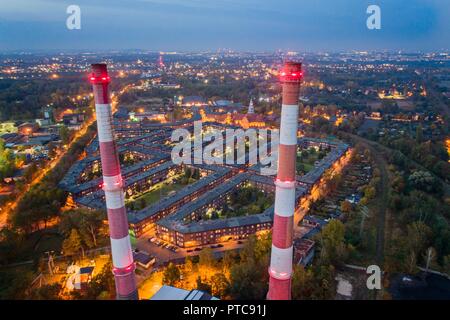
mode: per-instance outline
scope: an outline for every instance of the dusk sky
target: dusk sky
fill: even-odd
[[[227,48],[237,50],[272,51],[277,49],[307,51],[373,50],[379,49],[415,51],[448,50],[450,41],[450,0],[212,0],[4,0],[0,0],[0,51],[19,50],[109,50],[135,49],[193,51]],[[366,10],[369,4],[380,5],[382,15],[382,30],[368,30],[366,26],[367,17]],[[71,3],[81,7],[81,30],[68,30],[66,26],[66,9]]]

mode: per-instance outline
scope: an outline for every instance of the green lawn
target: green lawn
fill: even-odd
[[[134,201],[140,201],[140,199],[144,199],[147,205],[147,206],[152,204],[158,201],[166,196],[173,191],[177,191],[181,189],[185,186],[177,183],[169,184],[165,182],[163,182],[156,185],[152,189],[152,191],[147,192],[140,196],[135,199]]]
[[[313,148],[307,148],[309,149],[302,150],[297,152],[296,167],[297,174],[305,174],[312,170],[314,167],[314,163],[319,160],[319,161],[324,157],[326,156],[327,152],[325,151],[317,151]]]
[[[298,162],[297,165],[297,172],[302,172],[307,173],[313,169],[314,167],[314,165],[306,162]]]
[[[261,213],[272,205],[274,201],[274,195],[265,193],[252,186],[245,186],[230,193],[224,205],[219,208],[212,208],[205,214],[204,219],[219,219],[251,215]]]
[[[181,174],[154,185],[151,189],[147,191],[136,196],[134,196],[127,200],[127,207],[133,210],[140,210],[155,203],[159,201],[173,192],[176,192],[184,187],[198,181],[192,177],[188,179],[183,179],[183,175]]]
[[[305,174],[312,170],[314,168],[314,164],[318,159],[318,157],[317,153],[308,155],[307,157],[302,157],[300,153],[297,154],[297,159],[296,164],[297,174]]]

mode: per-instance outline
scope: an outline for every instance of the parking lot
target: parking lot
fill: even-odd
[[[220,258],[226,251],[241,249],[245,244],[245,240],[232,240],[219,244],[214,244],[189,248],[181,248],[174,246],[155,237],[152,231],[141,236],[137,241],[136,249],[143,251],[155,257],[156,261],[154,265],[155,268],[162,266],[170,262],[182,262],[188,256],[198,256],[203,248],[211,248],[212,251],[216,258]]]

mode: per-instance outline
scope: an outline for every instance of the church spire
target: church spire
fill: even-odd
[[[253,101],[251,98],[248,108],[248,114],[254,114],[254,108]]]

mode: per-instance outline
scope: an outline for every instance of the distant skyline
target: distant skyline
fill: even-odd
[[[276,50],[311,51],[381,50],[402,50],[410,52],[423,51],[449,50],[450,36],[450,1],[445,0],[254,0],[58,0],[0,0],[0,52],[10,51],[101,50],[119,50],[136,49],[160,51],[196,51],[226,49],[241,51],[272,51]],[[366,26],[366,8],[373,3],[381,7],[382,30],[368,30]],[[66,9],[71,3],[81,7],[81,30],[68,30],[66,26]]]

